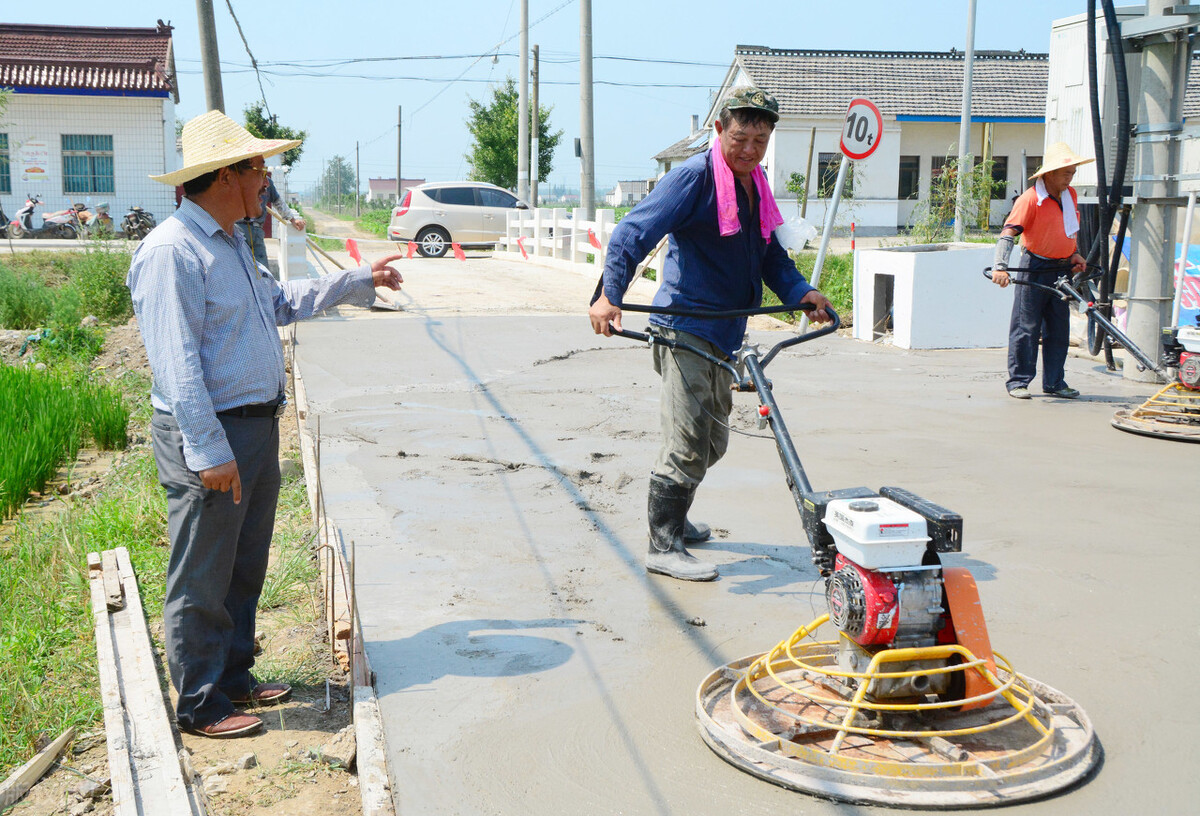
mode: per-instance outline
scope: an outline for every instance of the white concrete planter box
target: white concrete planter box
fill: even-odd
[[[994,246],[989,244],[949,243],[858,250],[855,255],[853,325],[853,337],[871,342],[886,338],[889,310],[891,315],[891,342],[898,347],[915,349],[998,347],[1007,345],[1013,286],[1001,289],[982,276],[982,270],[993,262]],[[1012,266],[1017,267],[1020,252],[1014,252]]]

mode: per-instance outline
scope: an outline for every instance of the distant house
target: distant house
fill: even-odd
[[[631,206],[641,201],[653,188],[655,180],[633,180],[629,181],[619,181],[608,196],[606,196],[606,201],[613,206]]]
[[[703,151],[709,146],[712,133],[711,127],[701,128],[698,115],[692,115],[691,120],[691,126],[689,135],[655,155],[653,159],[657,166],[657,177],[660,178],[675,166],[696,154]]]
[[[365,199],[368,204],[376,201],[383,201],[396,202],[396,178],[368,178],[368,192]],[[401,190],[406,190],[425,183],[425,179],[406,179],[401,179]]]
[[[786,187],[793,173],[806,175],[809,193],[808,219],[820,223],[836,171],[845,112],[850,99],[863,96],[875,103],[884,117],[880,146],[870,158],[855,163],[853,183],[854,218],[860,234],[889,234],[910,223],[919,200],[928,198],[932,178],[941,173],[948,155],[956,155],[962,99],[964,54],[955,50],[939,52],[790,50],[740,45],[700,129],[656,156],[660,169],[706,147],[718,105],[733,87],[752,84],[778,98],[781,115],[763,163],[773,190],[781,201],[796,197]],[[994,162],[993,177],[1005,183],[990,208],[993,224],[1005,216],[1012,196],[1024,189],[1026,176],[1040,164],[1044,141],[1048,54],[1005,51],[976,51],[973,75],[971,151],[977,159],[987,154]],[[811,134],[813,151],[812,168],[806,166]]]
[[[0,203],[11,217],[29,194],[41,194],[47,211],[66,208],[73,202],[109,202],[116,219],[130,205],[140,205],[162,220],[175,211],[175,190],[148,177],[178,169],[174,113],[178,95],[172,47],[172,28],[160,21],[156,27],[132,28],[0,24],[0,86],[12,90],[0,129]]]

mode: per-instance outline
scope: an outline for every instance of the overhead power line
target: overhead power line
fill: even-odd
[[[263,103],[264,109],[269,120],[275,119],[271,114],[263,86],[261,73],[259,72],[257,63],[248,43],[239,21],[233,9],[231,0],[226,0],[227,6],[233,20],[238,31],[246,51],[251,61],[251,65],[255,71]]]
[[[328,74],[317,72],[280,72],[264,70],[260,72],[268,76],[291,77],[337,80],[354,79],[381,82],[403,81],[452,84],[459,83],[490,84],[493,80],[485,78],[465,78],[461,75],[453,78],[416,76],[357,74]],[[670,82],[650,83],[628,82],[608,80],[595,80],[593,84],[601,86],[640,88],[674,88],[693,89],[714,87],[714,83],[688,83]],[[578,84],[578,80],[554,80],[540,79],[540,85],[574,86]],[[248,68],[231,70],[223,67],[223,74],[249,73],[252,69]],[[199,71],[179,70],[180,75],[191,75],[200,73]]]

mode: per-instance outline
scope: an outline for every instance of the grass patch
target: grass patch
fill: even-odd
[[[853,258],[851,253],[843,254],[826,254],[818,288],[829,300],[843,321],[847,321],[852,312],[853,270]],[[791,253],[798,269],[807,279],[811,279],[812,271],[815,264],[816,251],[802,251]],[[764,285],[762,306],[781,305],[780,298]],[[774,316],[788,322],[797,322],[800,318],[803,312],[786,312]]]
[[[853,302],[853,253],[843,254],[827,254],[824,261],[818,288],[828,298],[839,315],[848,317],[851,313]],[[799,271],[807,278],[811,277],[817,254],[815,251],[802,251],[793,255]]]
[[[5,680],[0,689],[0,777],[30,757],[39,733],[55,735],[72,725],[91,730],[102,718],[86,563],[87,551],[127,546],[139,575],[143,602],[151,619],[161,617],[162,591],[167,555],[165,544],[165,496],[156,483],[156,470],[148,447],[129,455],[109,478],[103,491],[91,501],[68,506],[51,518],[18,518],[0,538],[0,596],[4,599],[6,614],[0,617],[0,659],[5,667]]]
[[[98,728],[103,716],[99,690],[86,564],[86,552],[121,547],[128,548],[149,622],[160,621],[169,553],[165,495],[157,481],[157,469],[149,445],[129,450],[93,498],[67,505],[52,519],[17,518],[0,535],[0,596],[4,601],[6,614],[0,616],[0,659],[5,667],[5,681],[0,686],[0,779],[33,755],[38,734],[56,735],[71,725],[90,730]],[[286,479],[282,487],[273,545],[276,553],[265,584],[288,624],[310,629],[309,647],[277,652],[269,649],[255,668],[265,677],[298,685],[318,685],[328,674],[328,658],[323,646],[317,591],[317,564],[310,542],[311,518],[302,476]],[[124,383],[148,406],[149,379],[133,375]],[[139,411],[139,426],[148,426],[149,409]]]
[[[355,222],[357,227],[365,232],[370,233],[381,239],[387,239],[387,228],[390,222],[391,214],[391,208],[380,210],[372,210],[363,212],[361,217]]]
[[[125,447],[129,414],[119,393],[108,387],[59,371],[46,372],[5,366],[0,368],[0,518],[6,517],[22,505],[31,491],[41,491],[63,463],[74,459],[82,443],[89,437],[102,449],[116,449]]]
[[[125,282],[131,259],[128,252],[98,243],[83,252],[35,252],[6,256],[0,263],[0,326],[12,329],[32,330],[44,327],[59,329],[78,327],[83,317],[89,314],[107,323],[125,323],[133,314],[131,298]]]
[[[344,239],[338,239],[319,237],[309,232],[308,238],[318,247],[328,252],[333,251],[345,251],[345,243]]]

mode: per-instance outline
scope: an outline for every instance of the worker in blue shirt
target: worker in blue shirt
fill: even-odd
[[[785,304],[812,304],[811,320],[826,323],[828,300],[801,276],[773,230],[783,222],[760,165],[779,117],[777,100],[755,87],[735,88],[721,106],[713,148],[688,160],[663,178],[647,198],[621,220],[610,237],[601,290],[588,312],[594,332],[608,336],[621,328],[621,302],[639,263],[665,235],[670,235],[654,306],[714,311],[758,308],[765,282]],[[646,570],[684,580],[705,581],[718,577],[716,566],[692,557],[685,546],[709,540],[711,529],[686,520],[697,488],[709,468],[722,457],[728,445],[732,378],[726,371],[688,352],[676,352],[656,343],[653,364],[663,380],[660,413],[663,441],[650,477],[648,493],[649,544]],[[656,334],[693,345],[721,359],[732,359],[743,340],[746,318],[714,320],[653,314],[650,321]]]

